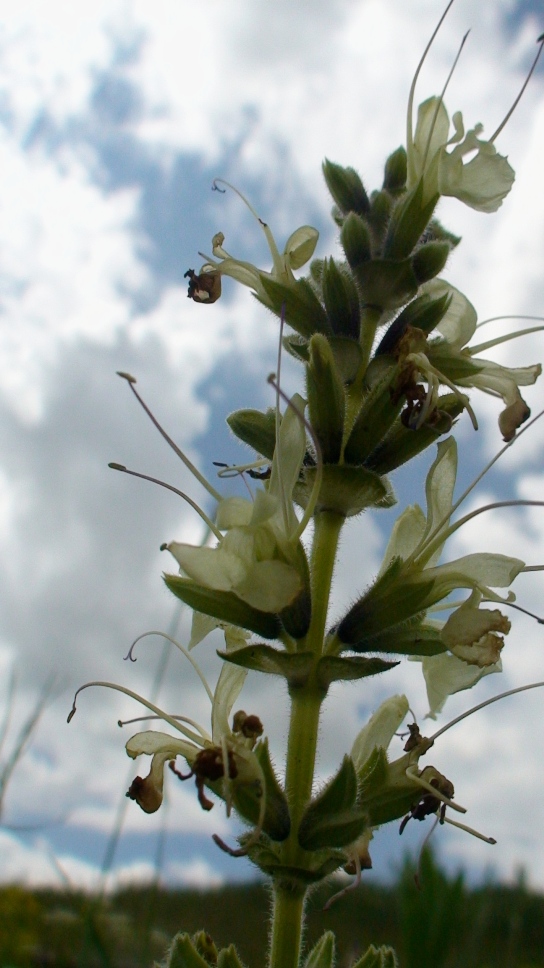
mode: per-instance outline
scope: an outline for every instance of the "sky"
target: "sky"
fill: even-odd
[[[51,691],[45,710],[5,792],[0,830],[0,880],[93,887],[109,855],[112,884],[152,877],[158,863],[166,883],[204,885],[253,876],[247,861],[227,858],[211,842],[213,832],[233,841],[238,830],[217,805],[208,815],[200,810],[192,784],[169,784],[165,808],[149,818],[123,796],[136,769],[123,750],[131,729],[116,722],[139,714],[133,700],[100,686],[81,693],[76,718],[65,724],[75,689],[91,680],[118,682],[206,725],[210,703],[187,662],[156,635],[139,644],[136,664],[123,661],[134,638],[153,629],[188,639],[189,620],[162,585],[164,540],[201,541],[203,528],[192,510],[168,491],[112,472],[109,460],[168,481],[202,502],[204,494],[147,419],[116,370],[133,372],[142,395],[177,443],[208,476],[214,460],[234,462],[243,455],[225,426],[225,415],[242,406],[265,408],[273,403],[266,378],[276,363],[278,325],[242,287],[226,279],[222,300],[203,308],[187,299],[185,271],[199,266],[215,232],[223,231],[230,252],[266,268],[267,252],[257,224],[235,194],[211,192],[212,179],[223,176],[247,195],[281,244],[298,225],[313,224],[321,232],[316,256],[337,252],[321,165],[324,157],[357,168],[369,190],[380,185],[385,157],[405,141],[407,95],[417,63],[443,8],[436,0],[325,0],[276,1],[100,0],[75,4],[0,0],[0,277],[0,307],[0,711],[7,708],[10,677],[15,676],[14,706],[1,764],[45,688]],[[448,732],[433,748],[432,763],[452,778],[469,823],[498,840],[494,848],[451,828],[438,830],[434,840],[445,864],[467,866],[472,877],[515,878],[522,867],[531,885],[544,890],[543,696],[536,690],[492,706]],[[442,201],[439,218],[462,238],[445,275],[475,303],[480,320],[503,314],[543,313],[544,201],[540,159],[544,148],[544,73],[539,69],[497,143],[516,171],[515,188],[496,215],[478,214],[452,199]],[[429,53],[418,83],[417,102],[441,91],[466,29],[472,29],[446,95],[446,104],[489,134],[500,124],[523,83],[544,25],[536,2],[457,0]],[[330,691],[324,714],[318,768],[321,781],[334,771],[358,730],[385,695],[405,691],[420,722],[426,713],[424,685],[418,664],[405,662],[381,679]],[[428,455],[394,479],[399,508],[363,516],[346,533],[335,581],[333,615],[362,592],[376,571],[397,509],[423,499]],[[521,508],[481,514],[452,539],[450,558],[480,550],[505,551],[533,565],[544,563],[544,519],[540,508]],[[503,655],[504,672],[449,700],[438,725],[497,692],[543,678],[543,628],[517,612]],[[467,502],[466,510],[507,498],[539,499],[542,495],[544,426],[537,423],[498,463]],[[465,414],[456,431],[461,450],[460,486],[469,482],[501,447],[496,401],[474,394],[481,429],[475,434]],[[242,695],[245,708],[261,717],[280,770],[288,704],[281,682],[250,674]],[[400,863],[405,849],[417,850],[426,828],[413,822],[399,841],[396,826],[376,834],[372,878],[385,879]],[[491,351],[497,362],[527,366],[544,356],[544,336],[537,333]],[[537,571],[517,581],[518,603],[528,610],[543,610]],[[212,683],[217,675],[216,639],[194,653]],[[544,407],[544,382],[525,393],[534,414]],[[525,325],[516,319],[488,325],[485,338]],[[294,392],[301,374],[286,362],[285,387]],[[122,834],[110,857],[116,823]]]

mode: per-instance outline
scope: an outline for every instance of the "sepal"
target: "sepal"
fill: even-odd
[[[327,335],[333,333],[325,310],[309,282],[303,278],[295,281],[294,285],[287,286],[262,274],[261,279],[267,298],[259,300],[274,311],[277,316],[281,317],[283,312],[284,319],[294,330],[307,339],[316,332],[321,332]]]
[[[340,242],[344,250],[348,263],[353,270],[366,263],[372,258],[372,242],[370,230],[366,221],[354,212],[350,212],[343,224],[340,233]]]
[[[265,458],[272,461],[276,444],[276,423],[275,410],[271,408],[264,412],[252,409],[241,409],[230,414],[227,418],[227,423],[231,430],[239,439]]]
[[[368,591],[349,611],[339,624],[336,634],[339,641],[350,648],[370,637],[381,633],[416,615],[428,605],[428,597],[434,586],[434,581],[422,579],[405,583],[401,578],[402,562],[395,558],[392,563]]]
[[[213,962],[207,960],[199,953],[198,946],[201,936],[205,932],[198,932],[192,940],[188,933],[178,933],[174,938],[169,949],[164,964],[164,968],[208,968]],[[217,958],[217,950],[211,941],[215,953],[215,958]]]
[[[393,358],[380,356],[379,360],[372,361],[371,370],[367,375],[374,378],[373,371],[380,370],[373,385],[366,394],[344,449],[344,460],[351,465],[361,465],[377,446],[388,432],[398,416],[402,406],[402,398],[393,403],[391,392],[391,387],[398,373],[398,368]]]
[[[332,931],[326,931],[317,942],[313,949],[308,955],[304,962],[303,968],[334,968],[335,958],[335,937]]]
[[[354,268],[354,274],[361,290],[361,300],[364,306],[369,306],[380,310],[397,309],[416,296],[419,286],[410,258],[399,260],[387,258],[371,260]]]
[[[347,272],[340,271],[333,258],[324,260],[321,282],[323,297],[333,334],[349,337],[355,340],[359,340],[360,330],[360,310],[358,293],[352,278]]]
[[[330,847],[337,848],[345,846],[356,840],[368,828],[368,818],[366,813],[356,808],[357,790],[357,779],[352,758],[346,755],[339,770],[307,808],[302,818],[298,833],[299,845],[309,851]]]
[[[225,623],[243,628],[269,639],[276,639],[281,635],[282,627],[278,615],[259,610],[245,603],[232,592],[219,591],[210,589],[198,584],[192,580],[175,575],[165,574],[163,576],[166,585],[174,595],[194,610],[214,617]]]
[[[446,646],[441,637],[439,630],[430,626],[418,625],[403,625],[386,630],[380,634],[372,636],[349,645],[349,649],[361,653],[372,652],[418,656],[427,656],[436,655],[446,651]],[[351,659],[346,661],[356,661]]]
[[[262,771],[265,789],[260,791],[260,796],[255,789],[246,784],[233,785],[232,798],[234,807],[241,816],[254,825],[258,824],[261,797],[265,796],[265,811],[263,823],[263,831],[272,841],[282,842],[289,836],[291,824],[289,810],[286,798],[274,771],[270,758],[268,746],[268,740],[259,741],[254,751]]]
[[[387,474],[409,461],[438,440],[441,435],[449,433],[454,422],[464,409],[464,405],[457,394],[450,393],[439,396],[437,409],[431,421],[424,424],[418,429],[414,430],[405,426],[400,419],[396,420],[391,429],[365,461],[365,466],[379,474]]]
[[[444,267],[451,251],[451,247],[448,242],[443,241],[436,241],[432,242],[428,242],[420,246],[412,257],[412,265],[414,273],[420,284],[425,283],[439,274]]]
[[[326,159],[322,167],[325,180],[328,188],[335,202],[342,213],[346,215],[351,211],[363,215],[368,212],[370,203],[360,177],[352,167],[345,168]]]
[[[395,195],[405,189],[407,177],[407,155],[406,150],[402,145],[387,158],[385,165],[384,172],[383,190]]]
[[[386,258],[395,259],[404,259],[411,253],[423,234],[431,218],[439,198],[437,193],[423,206],[423,184],[421,180],[416,187],[399,200],[392,214],[388,228],[383,253]]]
[[[327,465],[323,468],[322,482],[316,505],[315,513],[323,511],[330,511],[346,517],[357,515],[369,507],[389,507],[395,504],[396,500],[388,481],[361,466]],[[311,492],[316,472],[316,467],[304,467],[301,481],[294,488],[294,499],[305,508]]]
[[[235,948],[232,944],[227,948],[223,949],[219,952],[217,962],[217,968],[245,968],[239,958]]]
[[[433,299],[426,293],[413,300],[396,318],[386,331],[375,352],[375,358],[385,354],[393,354],[397,348],[399,342],[409,326],[417,328],[428,334],[440,323],[452,302],[452,295],[446,292],[440,297]]]

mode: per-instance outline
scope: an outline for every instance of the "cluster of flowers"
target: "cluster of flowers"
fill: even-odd
[[[503,400],[498,426],[507,445],[531,413],[519,389],[536,382],[541,365],[511,368],[486,360],[480,353],[501,340],[470,346],[478,321],[469,299],[439,276],[458,241],[433,215],[441,195],[453,196],[480,212],[496,212],[514,182],[514,170],[477,125],[466,133],[460,112],[453,115],[453,133],[442,98],[432,97],[420,106],[413,131],[413,84],[409,102],[406,146],[387,158],[382,188],[368,195],[356,171],[325,161],[324,175],[333,199],[344,259],[313,259],[306,279],[293,275],[313,258],[319,235],[310,225],[295,230],[281,253],[269,228],[250,207],[268,242],[273,268],[268,272],[227,253],[223,232],[213,236],[211,253],[198,273],[188,269],[189,297],[203,305],[212,304],[220,297],[222,276],[228,276],[250,288],[258,300],[281,320],[282,346],[302,364],[306,391],[286,400],[275,377],[277,407],[271,411],[241,410],[227,418],[232,432],[257,453],[251,464],[229,470],[261,481],[252,496],[224,498],[198,474],[217,504],[213,522],[200,511],[216,541],[201,547],[175,541],[166,545],[182,572],[164,577],[170,590],[194,611],[190,649],[218,627],[225,633],[224,664],[214,693],[205,682],[212,706],[211,732],[186,718],[172,717],[141,700],[174,728],[175,736],[150,729],[135,734],[125,746],[130,757],[152,756],[150,775],[136,778],[127,794],[149,813],[161,806],[166,763],[180,778],[195,777],[200,806],[210,810],[209,789],[254,827],[236,851],[215,840],[232,854],[247,853],[262,870],[275,877],[314,882],[342,866],[356,873],[369,864],[368,845],[374,828],[386,822],[437,813],[443,821],[445,805],[454,809],[452,783],[431,766],[419,769],[419,760],[434,743],[411,724],[403,756],[389,763],[386,750],[410,709],[404,695],[386,700],[359,734],[333,779],[305,805],[294,832],[289,797],[273,768],[259,717],[233,710],[249,670],[284,677],[291,694],[324,697],[332,681],[360,679],[388,671],[403,655],[421,663],[433,718],[451,693],[472,687],[483,676],[500,670],[500,655],[511,624],[498,606],[515,600],[510,587],[526,563],[503,554],[480,553],[439,564],[447,540],[470,516],[454,521],[457,445],[449,432],[464,410],[478,426],[467,392],[476,388]],[[319,558],[337,551],[319,544],[319,522],[334,521],[338,534],[345,521],[369,508],[389,508],[396,502],[388,474],[435,443],[438,451],[426,478],[426,511],[412,504],[397,518],[376,580],[332,627],[326,627],[326,609],[316,608]],[[287,866],[280,845],[294,835],[301,852]],[[301,538],[311,520],[315,530],[311,556]],[[469,591],[462,603],[449,604],[457,589]],[[189,764],[187,776],[174,766],[179,755]],[[446,622],[432,616],[444,607],[451,610]]]

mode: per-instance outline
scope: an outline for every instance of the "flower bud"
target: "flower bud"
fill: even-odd
[[[412,266],[419,283],[423,284],[436,276],[441,272],[445,265],[451,250],[449,243],[436,241],[426,243],[417,250],[412,258]]]
[[[350,212],[343,224],[340,234],[340,241],[346,255],[347,260],[352,269],[353,269],[370,260],[372,255],[371,248],[371,235],[366,221],[354,212]]]
[[[323,173],[330,192],[342,213],[346,215],[350,212],[355,212],[364,216],[369,210],[369,200],[360,177],[352,167],[345,168],[326,159],[323,164]]]
[[[404,190],[406,185],[407,173],[407,156],[405,147],[401,146],[389,156],[385,164],[384,174],[383,189],[391,194],[395,194]]]
[[[321,446],[323,460],[324,464],[336,464],[340,458],[343,437],[345,402],[344,387],[336,366],[332,350],[326,338],[319,333],[311,338],[309,364],[306,370],[308,407],[311,425]]]
[[[341,272],[332,258],[324,261],[322,275],[322,289],[325,306],[333,332],[337,335],[349,337],[355,340],[359,340],[360,328],[360,310],[358,294],[352,277],[345,272]]]

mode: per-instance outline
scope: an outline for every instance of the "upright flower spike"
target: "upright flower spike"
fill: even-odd
[[[185,574],[204,587],[218,591],[229,591],[251,606],[265,612],[278,613],[291,604],[303,588],[305,576],[300,569],[299,523],[294,510],[292,494],[298,479],[306,449],[306,434],[299,415],[304,411],[305,401],[297,394],[283,416],[267,490],[258,489],[254,501],[236,497],[219,501],[216,520],[218,530],[226,532],[215,548],[197,547],[172,541],[167,547]]]

